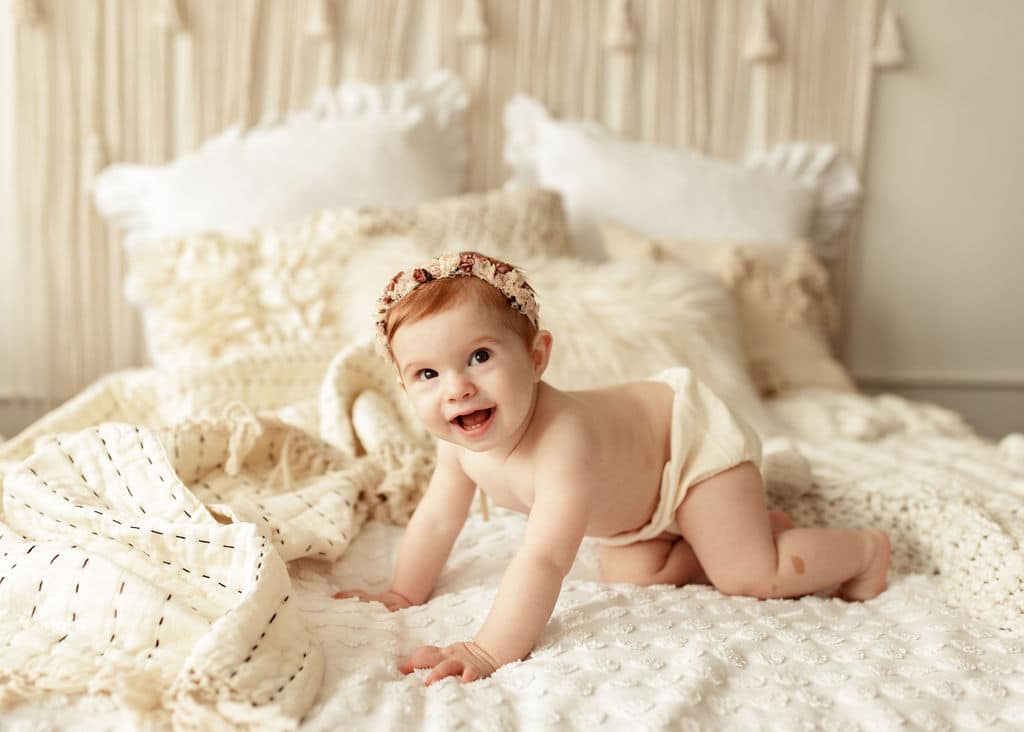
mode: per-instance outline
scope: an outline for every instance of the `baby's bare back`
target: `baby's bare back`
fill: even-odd
[[[513,455],[499,466],[484,457],[466,451],[460,460],[463,468],[497,505],[528,513],[533,502],[538,461],[559,455],[558,440],[583,439],[588,457],[583,474],[591,495],[591,507],[586,534],[592,536],[609,536],[638,528],[647,523],[658,503],[662,473],[669,456],[673,390],[662,382],[644,381],[585,391],[560,391],[543,383],[539,392],[537,407],[531,429]]]

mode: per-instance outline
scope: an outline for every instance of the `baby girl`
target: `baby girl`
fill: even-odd
[[[867,600],[884,591],[891,547],[884,531],[837,528],[794,528],[786,515],[768,513],[759,466],[762,451],[756,434],[686,368],[672,368],[648,380],[587,391],[560,391],[542,380],[553,346],[552,334],[539,328],[538,309],[532,289],[518,269],[473,251],[443,256],[393,277],[378,304],[378,341],[419,419],[438,440],[436,469],[403,537],[390,590],[378,595],[355,590],[334,595],[381,602],[391,611],[426,602],[466,519],[477,486],[496,504],[528,515],[524,539],[501,580],[494,606],[474,639],[444,647],[422,646],[398,667],[404,673],[428,667],[427,684],[455,674],[464,682],[484,678],[506,663],[525,658],[540,637],[584,536],[598,537],[603,580],[641,585],[708,582],[723,593],[768,598],[796,597],[835,587],[847,600]]]

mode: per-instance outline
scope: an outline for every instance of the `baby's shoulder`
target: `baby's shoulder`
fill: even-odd
[[[537,460],[566,459],[581,454],[593,449],[599,436],[586,403],[586,398],[580,393],[567,393],[563,392],[556,395],[538,407],[539,427],[535,434],[533,454]]]
[[[579,403],[574,400],[567,407],[553,412],[548,419],[541,444],[545,448],[543,452],[549,454],[566,454],[571,450],[584,450],[592,446],[598,436],[598,432],[594,423],[586,409],[581,409]]]

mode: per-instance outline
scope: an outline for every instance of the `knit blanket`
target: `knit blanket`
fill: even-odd
[[[403,524],[412,512],[433,466],[430,440],[411,423],[393,380],[368,347],[345,351],[326,368],[328,393],[317,400],[320,425],[307,429],[252,409],[223,391],[185,420],[169,427],[153,374],[130,374],[103,382],[53,414],[27,434],[2,446],[3,516],[0,525],[0,640],[6,649],[0,661],[0,703],[53,691],[109,693],[143,725],[169,717],[175,729],[293,728],[319,690],[324,661],[296,606],[286,563],[303,557],[330,562],[339,559],[368,516]],[[100,423],[83,428],[92,414],[103,414]],[[150,384],[151,400],[134,398]],[[307,362],[317,361],[315,351],[305,353]],[[230,365],[214,377],[235,373]],[[290,364],[275,361],[282,374]]]
[[[183,729],[332,729],[343,723],[369,728],[419,719],[480,729],[531,721],[551,728],[614,725],[622,714],[654,724],[669,711],[693,720],[755,720],[777,701],[794,709],[845,709],[841,675],[854,673],[865,695],[881,693],[848,664],[880,673],[870,654],[883,653],[887,674],[909,659],[931,658],[952,682],[1024,671],[1024,551],[1024,436],[1012,435],[997,444],[978,438],[951,412],[896,398],[807,391],[776,399],[771,408],[790,427],[788,436],[767,441],[764,465],[770,505],[788,510],[798,525],[880,526],[890,531],[894,547],[892,589],[873,602],[854,605],[820,598],[765,603],[723,596],[707,588],[632,588],[599,584],[591,548],[585,545],[539,648],[527,659],[467,688],[446,681],[431,695],[414,676],[404,679],[393,669],[397,656],[418,644],[467,638],[483,616],[522,527],[522,517],[500,511],[487,523],[475,511],[429,604],[391,615],[373,605],[331,600],[332,588],[345,584],[385,587],[398,536],[382,528],[406,522],[433,464],[429,438],[414,422],[391,374],[367,344],[334,354],[334,343],[230,360],[193,371],[135,371],[108,377],[0,447],[3,505],[0,571],[0,699],[8,707],[29,697],[42,706],[57,693],[104,699],[138,726]],[[933,667],[929,690],[904,707],[883,704],[878,723],[956,721],[936,706],[943,693]],[[1024,689],[978,685],[978,717],[1004,720],[1023,709]],[[952,618],[959,630],[926,637],[912,631],[923,623],[933,629]],[[732,683],[737,694],[711,693]]]

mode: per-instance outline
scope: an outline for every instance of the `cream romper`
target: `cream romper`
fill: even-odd
[[[732,412],[726,404],[686,368],[680,367],[661,371],[650,380],[667,383],[675,392],[671,417],[670,458],[664,467],[660,490],[660,500],[648,524],[636,530],[598,539],[601,544],[620,546],[655,538],[666,531],[680,534],[674,516],[690,486],[749,460],[760,469],[762,456],[761,443],[755,431]]]

